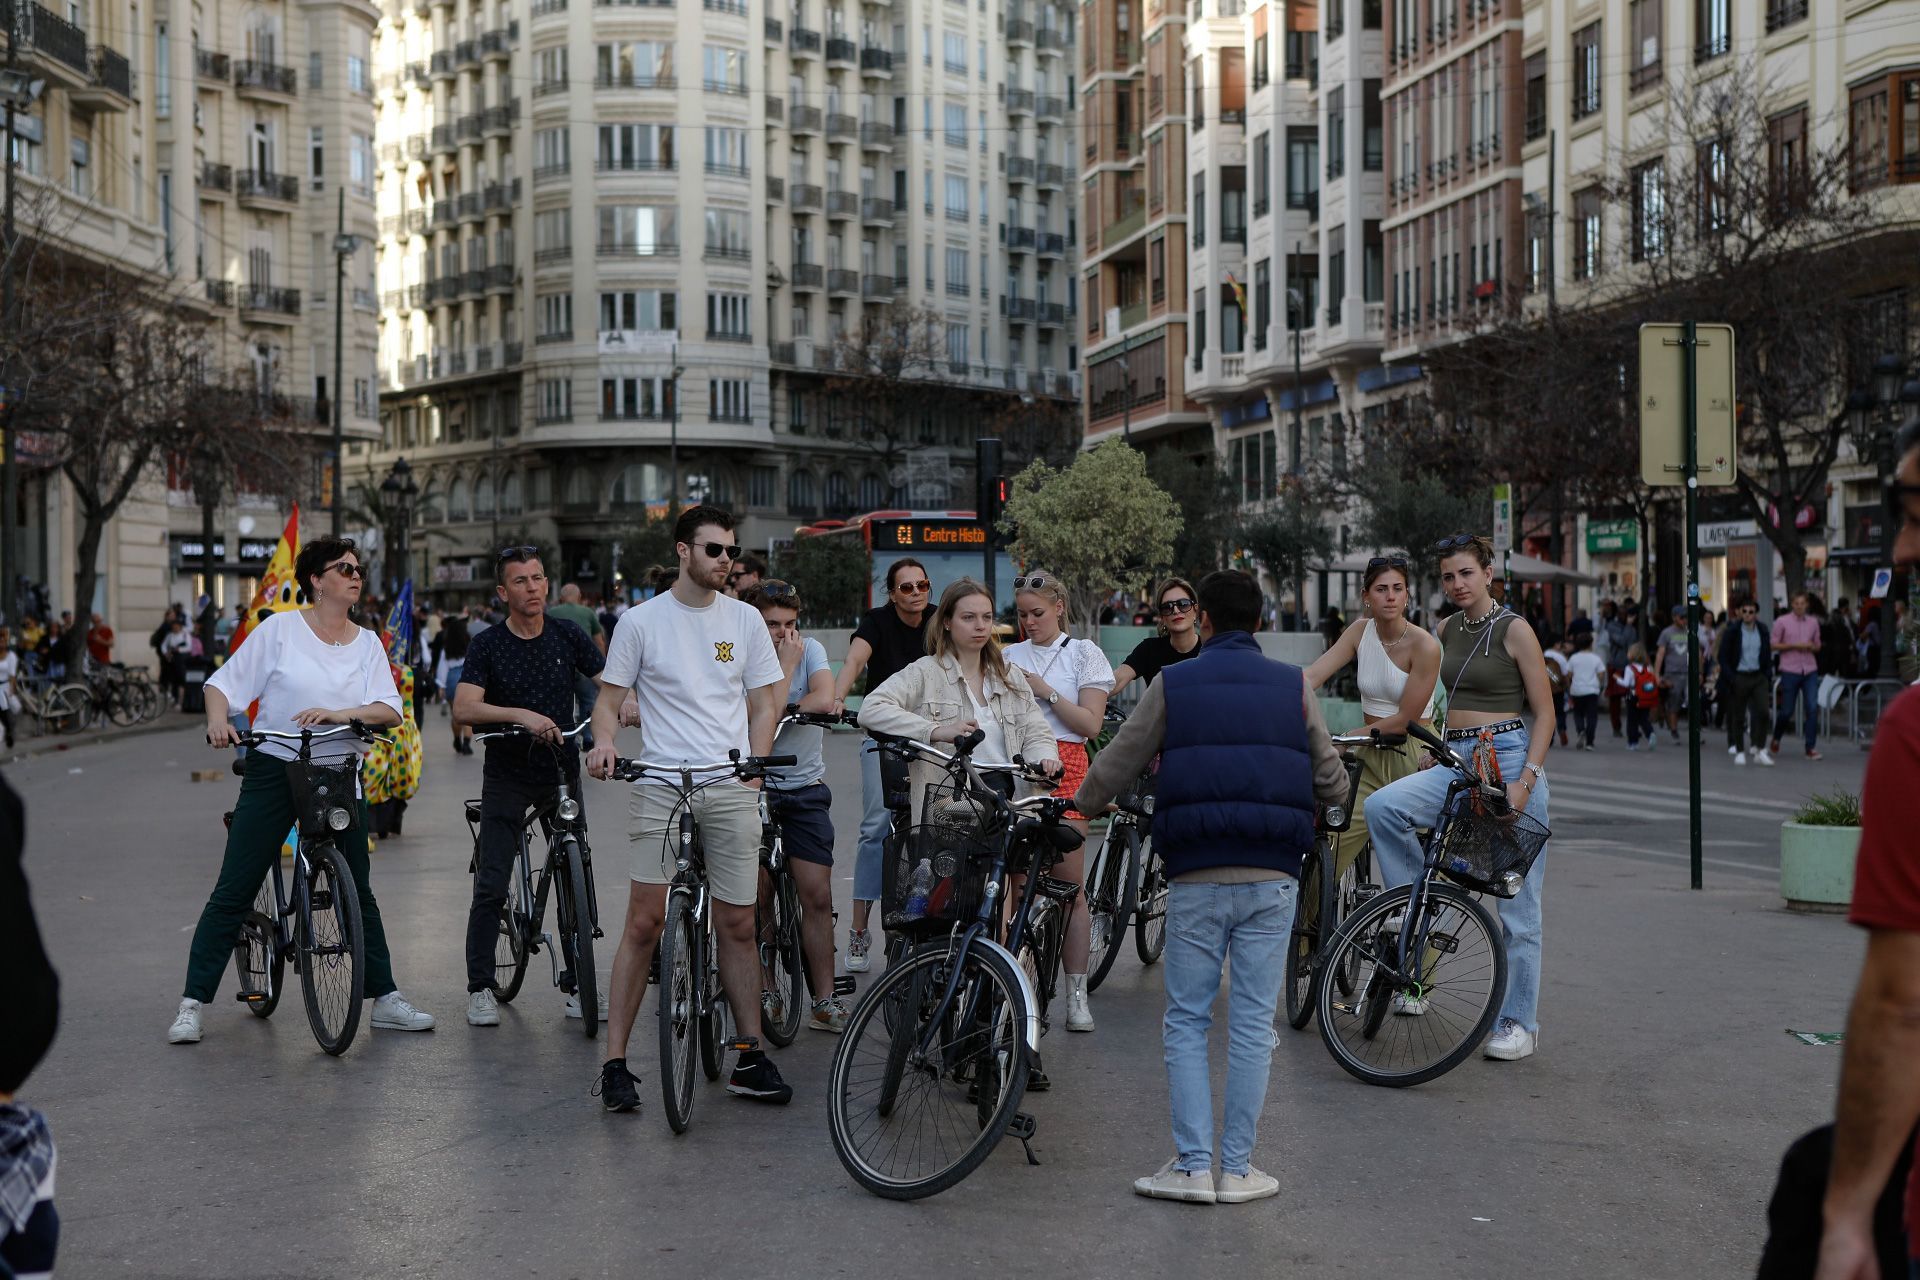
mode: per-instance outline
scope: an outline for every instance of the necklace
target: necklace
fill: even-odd
[[[332,647],[349,647],[357,636],[350,635],[348,639],[336,641],[321,631],[317,622],[313,622],[310,627],[316,637],[321,639],[324,643]],[[356,634],[358,630],[358,626],[350,623]]]
[[[1504,606],[1495,602],[1480,618],[1474,619],[1466,616],[1463,610],[1461,617],[1463,626],[1470,630],[1476,631],[1482,628],[1504,611]]]
[[[1403,619],[1401,632],[1399,636],[1390,642],[1382,641],[1380,646],[1385,650],[1390,651],[1396,648],[1407,640],[1411,628]],[[1378,638],[1379,630],[1377,621],[1375,627],[1376,638]]]

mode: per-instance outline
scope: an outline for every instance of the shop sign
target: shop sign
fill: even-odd
[[[1638,522],[1631,518],[1589,520],[1586,531],[1587,548],[1588,554],[1626,554],[1638,552]]]

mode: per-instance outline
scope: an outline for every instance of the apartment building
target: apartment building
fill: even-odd
[[[1074,216],[1064,193],[1072,134],[1071,11],[976,0],[890,4],[796,0],[780,16],[731,0],[631,3],[415,1],[388,12],[379,32],[382,439],[353,465],[374,483],[402,454],[421,477],[420,519],[432,533],[415,577],[449,597],[491,578],[489,550],[508,534],[560,549],[559,575],[596,591],[613,578],[611,541],[678,501],[719,501],[742,515],[742,541],[763,548],[812,520],[899,505],[972,505],[964,464],[983,425],[1017,398],[1076,395]],[[852,410],[843,386],[870,350],[863,336],[886,326],[934,335],[913,371],[954,391],[915,423],[873,423]],[[908,493],[909,453],[921,487]]]
[[[370,55],[376,11],[358,0],[303,5],[287,1],[67,0],[58,13],[28,0],[0,0],[0,30],[13,31],[20,65],[45,86],[9,140],[22,233],[145,281],[209,323],[220,372],[249,372],[260,392],[293,405],[296,418],[319,432],[330,420],[333,388],[333,245],[344,188],[346,229],[370,241],[374,232]],[[281,499],[241,495],[219,507],[216,520],[217,573],[204,577],[201,511],[186,478],[161,463],[125,504],[107,532],[100,597],[89,604],[129,636],[157,619],[168,600],[190,601],[204,590],[224,607],[249,598],[286,514]],[[78,529],[71,493],[55,473],[39,472],[25,456],[20,506],[23,574],[49,585],[57,607],[67,608]],[[365,249],[349,261],[343,428],[350,435],[371,436],[375,426],[372,254]],[[318,466],[305,498],[323,498]]]

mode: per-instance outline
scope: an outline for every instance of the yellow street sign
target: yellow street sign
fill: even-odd
[[[1639,398],[1642,478],[1650,486],[1683,486],[1685,479],[1683,324],[1643,324],[1639,331]],[[1727,324],[1696,324],[1696,387],[1697,473],[1699,486],[1734,485],[1737,474],[1736,412],[1733,329]]]

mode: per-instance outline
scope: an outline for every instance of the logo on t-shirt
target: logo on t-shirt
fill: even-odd
[[[716,650],[715,661],[722,663],[730,663],[734,661],[733,651],[734,647],[734,642],[713,642]]]

